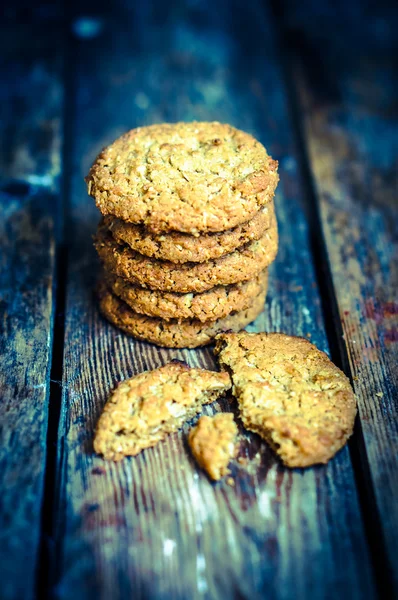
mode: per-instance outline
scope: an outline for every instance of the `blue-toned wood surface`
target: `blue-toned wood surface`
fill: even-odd
[[[373,7],[371,19],[363,19],[370,7],[359,5],[347,13],[343,5],[325,4],[322,10],[315,8],[311,25],[303,18],[312,3],[291,3],[285,13],[285,37],[291,45],[291,55],[308,153],[319,203],[319,223],[325,239],[333,285],[335,292],[344,345],[347,352],[359,407],[361,435],[358,440],[360,456],[366,470],[367,482],[373,519],[378,519],[382,530],[379,534],[379,553],[383,557],[386,579],[398,594],[398,329],[398,106],[396,91],[398,87],[398,43],[392,9],[386,11],[384,6]],[[366,23],[362,29],[354,27],[357,21]],[[339,36],[334,34],[339,23]]]
[[[17,0],[5,6],[1,29],[0,176],[0,600],[32,599],[219,598],[321,599],[393,597],[397,584],[397,373],[397,109],[395,101],[397,43],[393,4],[385,1],[321,2],[209,0],[82,2],[32,2]],[[194,351],[161,349],[126,337],[99,316],[93,292],[99,267],[91,241],[99,216],[82,180],[97,152],[127,129],[148,123],[191,119],[225,121],[255,134],[279,161],[281,179],[276,198],[281,247],[272,269],[265,311],[248,330],[276,330],[306,336],[352,374],[360,415],[351,442],[327,465],[304,470],[286,470],[258,437],[241,430],[241,456],[249,462],[232,464],[235,485],[213,484],[194,466],[186,445],[187,428],[137,457],[110,465],[92,453],[93,430],[109,391],[119,380],[179,357],[194,366],[217,367],[210,347]],[[231,407],[225,400],[205,409],[208,414]],[[63,374],[61,407],[58,383],[50,384],[50,370],[56,380]],[[64,182],[61,207],[59,174]],[[62,129],[66,144],[61,154]]]
[[[328,466],[293,472],[282,467],[268,449],[256,437],[245,433],[242,454],[254,458],[250,468],[235,466],[236,486],[212,485],[202,473],[198,473],[186,450],[184,431],[133,459],[117,464],[106,463],[92,453],[93,428],[110,389],[119,380],[178,356],[193,365],[216,366],[210,349],[194,351],[167,351],[131,339],[101,320],[92,294],[97,264],[90,238],[99,216],[86,194],[83,178],[98,150],[125,130],[138,125],[167,120],[219,119],[255,133],[280,162],[282,178],[277,200],[281,239],[279,256],[273,268],[266,310],[250,330],[280,330],[308,336],[320,347],[328,350],[305,217],[292,131],[289,124],[286,100],[269,18],[262,4],[254,2],[246,14],[241,14],[238,1],[216,4],[175,2],[171,8],[159,2],[143,6],[114,4],[111,13],[73,21],[75,65],[73,91],[73,169],[70,204],[71,210],[67,236],[70,241],[67,294],[63,408],[59,432],[59,473],[56,545],[61,561],[53,584],[56,598],[123,598],[131,596],[161,598],[232,597],[319,598],[348,594],[358,598],[373,597],[373,577],[348,448],[344,449]]]
[[[3,25],[0,30],[1,47],[0,156],[0,599],[5,600],[23,600],[35,597],[36,577],[40,552],[43,492],[46,461],[46,440],[49,398],[53,315],[53,296],[55,261],[55,221],[58,205],[58,178],[60,167],[62,96],[61,67],[57,50],[57,37],[44,26]]]

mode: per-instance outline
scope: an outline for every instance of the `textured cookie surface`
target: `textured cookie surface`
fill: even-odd
[[[100,226],[97,232],[95,247],[104,266],[107,271],[125,279],[132,284],[151,289],[178,293],[203,292],[219,285],[228,285],[253,279],[273,261],[276,255],[278,246],[278,238],[275,222],[262,238],[218,259],[204,263],[186,263],[178,265],[172,262],[150,259],[134,251],[130,247],[117,244],[106,228]]]
[[[229,462],[235,456],[236,442],[238,433],[238,429],[233,417],[233,413],[219,413],[212,417],[205,416],[200,417],[196,426],[191,429],[188,436],[188,442],[194,457],[200,466],[207,472],[211,479],[215,480],[219,480],[229,472],[228,467]]]
[[[237,398],[243,423],[246,428],[258,433],[275,449],[285,464],[291,467],[303,467],[318,463],[326,463],[345,443],[352,432],[356,413],[356,402],[349,380],[329,359],[326,355],[307,340],[278,333],[265,333],[251,334],[242,332],[235,334],[222,334],[217,339],[215,350],[221,366],[232,373],[233,391]]]
[[[100,299],[100,309],[103,315],[114,325],[118,327],[126,333],[139,339],[148,341],[163,347],[183,347],[192,348],[201,346],[211,343],[217,334],[224,331],[238,331],[254,320],[263,310],[265,299],[265,291],[254,299],[249,309],[229,315],[225,318],[210,322],[202,323],[198,320],[174,321],[165,321],[161,319],[143,316],[133,311],[128,305],[102,286],[99,293]]]
[[[229,375],[190,367],[184,363],[176,361],[152,371],[145,372],[121,383],[112,393],[105,406],[97,426],[94,442],[95,451],[110,460],[119,460],[125,456],[137,454],[146,448],[153,446],[172,432],[178,429],[188,420],[200,412],[203,404],[211,403],[231,387]]]
[[[128,132],[102,151],[95,161],[86,179],[89,194],[95,198],[97,206],[104,215],[110,214],[132,223],[143,224],[153,232],[170,231],[174,230],[195,234],[199,232],[223,231],[250,220],[258,210],[272,199],[278,181],[277,164],[267,153],[264,147],[250,135],[225,124],[216,123],[195,122],[154,125],[135,129]]]
[[[104,224],[112,233],[116,241],[121,244],[126,244],[136,251],[143,255],[176,263],[195,262],[203,262],[219,258],[252,241],[260,239],[271,225],[275,217],[273,201],[264,207],[249,221],[225,232],[204,234],[197,237],[187,234],[176,232],[172,232],[165,234],[154,234],[148,231],[145,227],[124,222],[120,219],[110,216],[104,217]]]
[[[120,277],[114,277],[108,274],[104,277],[108,287],[137,313],[168,320],[196,319],[202,322],[214,321],[225,317],[232,312],[241,311],[250,307],[254,298],[267,289],[268,273],[266,269],[258,277],[253,280],[225,287],[218,286],[206,292],[195,294],[191,293],[181,294],[155,291],[133,286]]]

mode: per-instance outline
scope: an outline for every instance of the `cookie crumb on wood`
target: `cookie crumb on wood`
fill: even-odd
[[[128,455],[136,455],[144,449],[154,445],[179,428],[188,420],[201,411],[202,405],[212,403],[231,387],[229,374],[193,368],[179,361],[174,361],[155,370],[146,372],[124,381],[112,392],[105,406],[97,425],[94,442],[94,448],[96,452],[103,455],[105,459],[117,461]]]
[[[188,442],[194,457],[198,463],[208,474],[211,479],[218,480],[229,473],[228,466],[231,459],[235,456],[236,450],[236,441],[238,433],[238,429],[232,413],[219,413],[212,417],[206,416],[202,416],[195,427],[190,430],[188,438]]]

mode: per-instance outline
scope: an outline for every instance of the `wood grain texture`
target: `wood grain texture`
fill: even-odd
[[[381,536],[387,550],[387,569],[398,594],[398,430],[396,417],[398,409],[398,184],[397,167],[398,145],[398,109],[395,91],[398,83],[396,58],[398,47],[392,15],[383,7],[353,5],[354,11],[346,13],[342,7],[329,6],[329,13],[314,11],[311,25],[302,18],[310,3],[302,3],[298,11],[293,5],[285,12],[291,38],[306,141],[320,209],[320,217],[327,250],[343,333],[358,402],[361,426],[365,448],[363,457],[370,470],[370,484],[373,488],[382,529]],[[337,22],[342,34],[336,39],[334,33]]]
[[[69,265],[64,366],[64,392],[59,437],[56,525],[56,544],[59,566],[52,593],[58,598],[190,598],[329,598],[348,594],[354,598],[373,597],[373,581],[348,449],[344,448],[329,465],[302,471],[284,469],[257,436],[241,433],[241,455],[250,459],[248,467],[234,463],[235,486],[211,484],[193,463],[186,446],[186,430],[134,458],[115,464],[106,463],[92,452],[93,429],[110,389],[120,380],[178,357],[195,366],[216,367],[211,349],[167,351],[129,338],[99,318],[92,291],[96,276],[96,261],[90,237],[99,218],[82,180],[99,149],[130,127],[168,120],[219,119],[255,133],[280,162],[282,180],[277,199],[282,249],[272,270],[266,310],[250,330],[280,330],[310,337],[323,350],[327,347],[304,214],[292,136],[269,23],[261,5],[254,2],[244,14],[238,2],[219,2],[215,6],[210,3],[172,3],[113,4],[113,12],[89,18],[92,36],[82,36],[82,19],[73,22],[76,38],[75,111],[73,160],[76,167],[72,180]],[[208,414],[231,405],[228,399],[206,409]],[[83,14],[90,15],[88,4]]]
[[[53,295],[55,260],[55,221],[57,206],[57,178],[60,160],[59,152],[62,103],[62,87],[59,76],[60,68],[56,37],[43,28],[30,29],[14,23],[0,30],[1,49],[0,156],[0,456],[0,593],[2,600],[20,600],[34,598],[36,570],[38,562],[44,475],[46,463],[46,441],[53,317]]]

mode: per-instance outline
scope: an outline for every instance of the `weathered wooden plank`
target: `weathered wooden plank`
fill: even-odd
[[[301,17],[314,3],[306,2],[286,10],[287,26],[294,31],[294,62],[303,113],[304,131],[319,204],[322,231],[326,245],[344,338],[359,405],[360,420],[364,443],[363,460],[368,466],[381,524],[380,541],[387,551],[386,577],[393,579],[398,593],[398,431],[396,419],[398,404],[398,238],[397,173],[398,127],[396,99],[397,78],[396,61],[397,42],[391,16],[386,8],[367,10],[362,3],[353,3],[351,12],[345,13],[341,6],[331,6],[321,14],[314,10],[311,23]],[[337,22],[342,35],[336,39],[334,26]]]
[[[0,595],[3,600],[29,599],[35,597],[36,575],[40,545],[41,512],[46,461],[46,441],[53,318],[53,296],[55,261],[55,221],[58,199],[58,177],[60,166],[62,87],[60,79],[60,57],[53,25],[34,28],[14,24],[1,27],[0,176],[0,481]]]
[[[289,471],[281,467],[267,447],[252,435],[243,435],[242,455],[252,458],[249,467],[235,466],[236,486],[211,485],[202,473],[197,472],[186,449],[184,432],[173,436],[159,446],[118,464],[107,464],[92,453],[92,431],[109,390],[119,380],[179,356],[193,365],[216,366],[210,349],[169,351],[134,341],[104,322],[97,312],[92,292],[96,276],[96,261],[90,238],[99,217],[86,193],[83,179],[97,151],[125,130],[136,125],[165,120],[219,118],[256,133],[281,162],[282,184],[277,198],[282,247],[272,273],[266,312],[256,322],[257,329],[279,329],[310,336],[321,349],[327,347],[297,172],[296,158],[270,28],[260,5],[253,3],[243,15],[238,2],[217,3],[129,4],[113,4],[113,13],[74,21],[76,40],[75,124],[73,128],[75,173],[72,180],[70,238],[63,407],[60,426],[58,500],[56,540],[59,564],[53,591],[58,598],[111,598],[140,597],[163,598],[231,597],[326,598],[347,593],[356,598],[373,597],[373,581],[348,449],[344,449],[328,466],[301,471]]]

